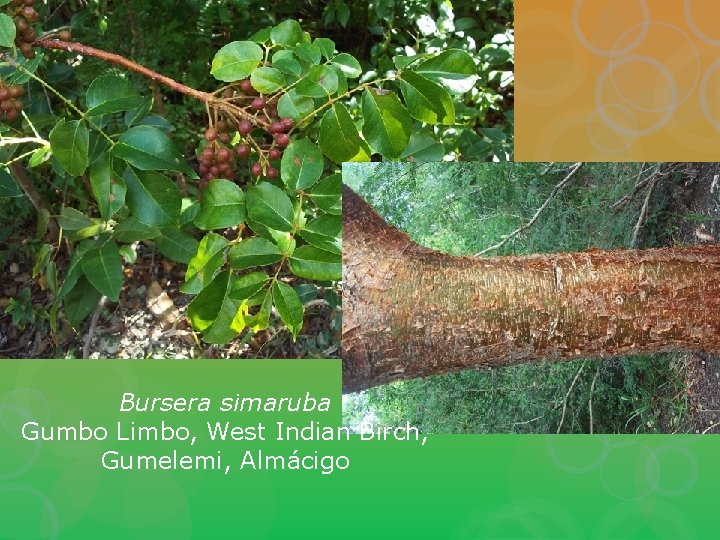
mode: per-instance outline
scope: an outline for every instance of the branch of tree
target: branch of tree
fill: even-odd
[[[631,242],[631,247],[636,247],[640,231],[647,217],[650,199],[659,178],[656,171],[649,180],[647,191],[641,211],[641,212],[634,228],[633,234]]]
[[[90,354],[90,348],[97,326],[101,312],[104,306],[107,301],[107,297],[103,295],[100,299],[93,314],[88,332],[84,343],[82,359],[88,359]]]
[[[57,49],[97,58],[110,63],[116,64],[166,86],[175,91],[192,97],[206,103],[214,100],[216,98],[212,94],[200,91],[185,85],[143,66],[136,63],[122,56],[79,43],[63,41],[56,38],[42,38],[35,41],[34,45],[47,49]]]
[[[33,206],[38,213],[46,210],[42,197],[32,182],[28,177],[23,167],[19,163],[15,162],[8,166],[18,184]],[[51,238],[57,238],[59,234],[57,224],[51,216],[48,220],[48,233]]]
[[[576,172],[580,169],[584,162],[578,162],[571,167],[570,171],[562,181],[555,186],[546,200],[536,212],[529,222],[508,235],[501,241],[475,254],[475,256],[480,256],[486,254],[487,252],[499,249],[512,239],[531,227],[537,220],[541,214],[557,194],[566,187],[569,182]]]
[[[585,362],[584,361],[578,370],[563,400],[563,405],[561,419],[557,429],[557,434],[560,434],[566,416],[568,399],[580,376],[585,366]]]

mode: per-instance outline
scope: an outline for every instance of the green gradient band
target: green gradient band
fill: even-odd
[[[706,509],[718,479],[717,438],[696,436],[430,436],[424,446],[414,441],[360,441],[356,436],[317,441],[320,425],[340,434],[340,361],[137,361],[9,361],[0,363],[0,539],[124,539],[451,538],[455,539],[516,538],[707,538],[714,525],[714,515]],[[170,456],[166,464],[178,463],[183,455],[222,455],[219,468],[193,469],[110,470],[99,463],[107,450],[126,455]],[[324,474],[322,469],[280,470],[237,468],[249,456],[292,455],[308,458],[347,456],[348,466]],[[139,397],[208,397],[213,405],[210,412],[179,410],[119,413],[122,395],[128,391]],[[108,439],[64,442],[28,440],[21,435],[23,424],[81,426],[108,426]],[[300,411],[262,412],[235,409],[236,396],[262,399],[281,396],[299,400]],[[125,437],[154,434],[146,427],[165,427],[166,441],[117,440],[116,422],[121,421]],[[307,427],[308,441],[276,440],[278,424]],[[209,441],[207,421],[218,431],[228,423],[240,430],[224,441]],[[327,411],[301,412],[306,396],[329,398]],[[214,410],[222,398],[229,398],[229,411]],[[178,427],[185,427],[197,440],[194,446]],[[33,438],[37,426],[31,425],[26,434]]]

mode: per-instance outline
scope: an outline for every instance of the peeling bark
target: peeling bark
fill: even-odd
[[[343,391],[352,392],[395,381],[472,368],[518,364],[547,359],[556,361],[595,357],[688,350],[720,353],[720,245],[642,250],[591,250],[579,253],[481,258],[452,256],[421,247],[403,233],[386,223],[372,208],[346,186],[343,191]]]

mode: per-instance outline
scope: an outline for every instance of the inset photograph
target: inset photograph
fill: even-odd
[[[44,2],[6,2],[0,10],[0,224],[0,358],[338,358],[340,350],[341,312],[341,166],[343,162],[511,159],[513,154],[513,1],[436,3],[398,2],[206,2],[132,1],[117,3],[64,3],[55,8]]]
[[[576,163],[541,163],[345,164],[343,170],[343,362],[346,421],[352,426],[370,417],[391,425],[410,422],[429,433],[689,433],[718,431],[720,348],[720,166],[716,163]]]

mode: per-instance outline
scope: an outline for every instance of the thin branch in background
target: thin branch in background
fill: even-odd
[[[535,223],[541,214],[550,203],[556,195],[566,187],[574,175],[582,166],[584,162],[578,162],[573,165],[565,178],[555,186],[546,200],[536,212],[529,222],[508,235],[501,241],[475,254],[475,256],[481,256],[491,251],[499,249],[512,239],[516,237],[529,228]]]
[[[83,359],[88,359],[90,354],[90,348],[92,340],[96,331],[97,326],[101,312],[107,300],[107,297],[103,295],[100,299],[93,315],[91,322],[85,341],[83,349]]]
[[[567,409],[567,405],[568,399],[578,380],[587,362],[583,362],[583,363],[578,370],[563,400],[562,407],[562,413],[560,422],[557,429],[557,434],[560,434],[562,428],[565,420]]]
[[[659,176],[656,171],[649,180],[647,191],[641,211],[633,231],[633,234],[631,242],[631,247],[636,247],[638,239],[639,233],[647,218],[648,209],[650,200],[659,179]]]
[[[601,366],[602,364],[598,362],[598,366],[592,381],[590,389],[590,394],[588,402],[589,414],[589,433],[593,435],[594,429],[594,423],[592,402],[593,396],[595,389],[596,382],[599,375]]]
[[[40,194],[33,183],[28,177],[23,167],[17,162],[8,164],[14,178],[33,206],[38,214],[47,210]],[[59,235],[59,230],[56,221],[51,216],[48,220],[47,230],[48,234],[51,238],[57,238]]]

